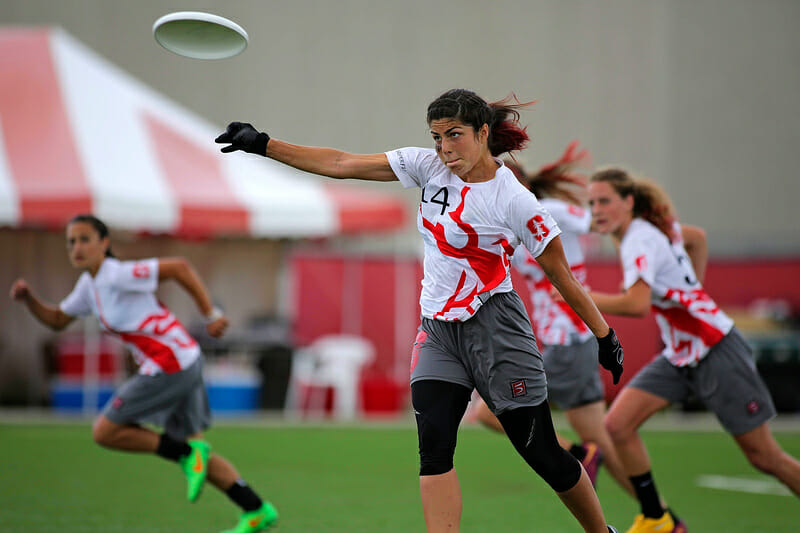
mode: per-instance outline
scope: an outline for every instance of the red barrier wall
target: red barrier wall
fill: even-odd
[[[299,253],[291,258],[291,270],[293,274],[294,338],[299,345],[307,344],[320,335],[331,333],[348,333],[362,335],[375,343],[378,358],[364,370],[362,390],[364,405],[368,412],[397,410],[405,407],[408,393],[408,366],[410,349],[419,321],[418,295],[422,273],[420,262],[415,259],[406,259]],[[792,305],[796,314],[800,314],[800,258],[784,259],[754,259],[744,260],[713,260],[708,264],[706,289],[723,309],[746,306],[757,298],[782,298]],[[620,384],[614,387],[603,371],[609,401],[627,381],[660,350],[661,342],[653,315],[643,318],[608,317],[609,322],[616,330],[625,350],[625,371]],[[618,263],[610,261],[589,261],[589,284],[593,289],[606,292],[618,292],[622,278]],[[514,275],[514,285],[525,303],[529,305],[528,291],[521,279]]]

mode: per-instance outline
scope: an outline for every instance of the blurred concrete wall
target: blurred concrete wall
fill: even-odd
[[[593,152],[596,164],[619,163],[658,179],[671,194],[684,221],[707,228],[712,254],[797,254],[800,250],[800,226],[793,212],[800,193],[795,149],[800,143],[800,2],[793,0],[613,0],[607,3],[590,0],[517,0],[481,1],[410,0],[387,2],[369,0],[215,1],[107,0],[0,0],[0,23],[7,25],[60,25],[96,51],[163,93],[222,126],[232,120],[248,120],[277,137],[296,143],[331,146],[358,152],[378,152],[402,145],[431,145],[423,114],[429,101],[449,87],[470,87],[488,99],[498,99],[513,91],[522,99],[539,100],[524,116],[534,141],[522,160],[536,166],[556,156],[575,137]],[[151,25],[159,16],[174,10],[205,10],[227,16],[245,26],[251,37],[249,49],[234,59],[210,62],[185,59],[164,51],[152,38]],[[419,245],[414,228],[409,228],[405,248]],[[413,211],[416,190],[404,193]]]

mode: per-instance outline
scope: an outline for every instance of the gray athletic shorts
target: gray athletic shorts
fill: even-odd
[[[180,440],[203,431],[210,426],[211,416],[205,387],[202,376],[202,358],[200,358],[187,369],[169,374],[164,373],[151,376],[137,374],[123,383],[106,405],[102,414],[116,424],[138,424],[149,423],[162,428],[170,436]]]
[[[675,367],[664,356],[659,356],[639,372],[628,385],[662,397],[672,403],[681,402],[692,392],[715,414],[724,428],[733,435],[740,435],[758,427],[774,417],[776,412],[770,393],[757,371],[751,348],[734,327],[720,342],[713,346],[706,356],[694,367]]]
[[[464,322],[448,322],[424,318],[419,329],[412,354],[411,383],[421,380],[438,380],[460,384],[470,389],[475,388],[495,415],[516,407],[540,405],[547,397],[547,386],[542,358],[538,350],[528,315],[518,293],[513,292],[492,295],[471,318]]]
[[[556,404],[563,409],[570,409],[604,400],[604,387],[598,370],[598,350],[597,341],[593,336],[583,342],[577,341],[569,345],[555,345],[546,347],[542,354],[547,377],[547,384],[548,396],[551,404]]]

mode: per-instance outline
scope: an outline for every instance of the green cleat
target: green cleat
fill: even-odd
[[[240,519],[236,526],[232,529],[223,531],[222,533],[252,533],[266,530],[278,520],[278,514],[275,508],[268,502],[264,502],[260,508],[254,511],[246,512],[242,514]]]
[[[179,462],[187,478],[187,497],[190,502],[196,501],[200,494],[204,485],[207,473],[207,467],[210,455],[211,447],[207,442],[200,440],[189,440],[188,443],[192,450],[190,454],[180,458]]]

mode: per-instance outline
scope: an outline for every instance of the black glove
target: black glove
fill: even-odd
[[[215,143],[229,143],[231,144],[220,149],[223,153],[227,153],[239,150],[263,156],[265,156],[267,144],[270,139],[268,133],[259,132],[250,123],[232,122],[227,127],[226,132],[222,134],[215,139]]]
[[[612,373],[613,379],[613,384],[617,384],[623,372],[623,359],[624,357],[623,350],[613,329],[610,328],[609,334],[601,338],[597,338],[599,350],[598,353],[598,359],[601,366]]]

